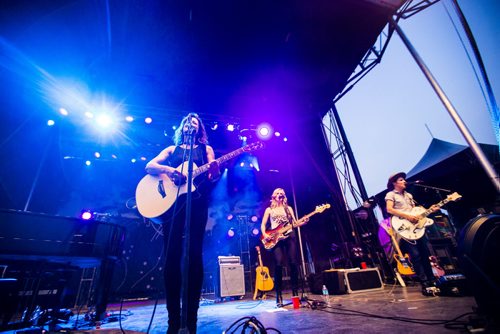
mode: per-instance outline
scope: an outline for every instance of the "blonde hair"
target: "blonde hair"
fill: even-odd
[[[276,201],[277,193],[279,192],[283,192],[284,196],[283,204],[285,207],[288,206],[287,202],[287,198],[284,189],[280,188],[276,188],[273,192],[271,198],[270,202],[271,202],[270,206],[271,208],[275,208],[278,207],[279,204],[277,200]]]

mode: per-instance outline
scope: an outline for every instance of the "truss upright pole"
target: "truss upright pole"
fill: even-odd
[[[465,139],[472,151],[487,174],[498,195],[500,192],[500,183],[499,176],[472,135],[471,133],[450,101],[422,59],[405,34],[394,19],[390,16],[389,21],[393,26],[405,45],[435,91]]]

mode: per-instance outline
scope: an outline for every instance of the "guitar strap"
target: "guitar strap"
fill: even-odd
[[[290,207],[287,205],[284,210],[286,214],[288,222],[293,225],[293,218],[289,210],[290,210]],[[293,227],[292,230],[293,232]]]

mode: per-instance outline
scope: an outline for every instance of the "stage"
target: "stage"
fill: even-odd
[[[465,324],[470,320],[475,302],[473,297],[463,296],[423,296],[418,286],[413,286],[404,288],[398,285],[387,285],[381,290],[330,296],[330,307],[325,307],[320,295],[308,295],[308,301],[302,301],[300,309],[294,309],[292,303],[281,308],[276,308],[273,296],[269,294],[267,299],[262,301],[253,301],[249,294],[240,300],[216,302],[212,299],[203,299],[199,310],[198,333],[242,333],[244,321],[251,317],[255,317],[256,321],[266,328],[268,333],[343,333],[432,333],[441,333],[464,332]],[[147,332],[154,307],[154,301],[144,301],[124,302],[122,309],[121,327],[126,333]],[[96,332],[103,333],[120,333],[119,313],[120,304],[113,304],[108,306],[111,322],[104,322],[99,330],[85,325],[84,314],[79,315],[78,329],[73,328],[72,332],[87,333]],[[149,333],[165,333],[167,328],[167,316],[164,301],[159,301]],[[291,303],[290,294],[286,294],[283,299]],[[67,326],[75,326],[75,315]],[[446,324],[454,329],[447,328]],[[251,332],[249,327],[246,332]]]

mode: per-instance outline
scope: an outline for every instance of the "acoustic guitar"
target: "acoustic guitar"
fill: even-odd
[[[137,208],[141,215],[147,218],[156,218],[169,210],[176,201],[179,196],[187,193],[187,183],[176,185],[166,174],[162,174],[154,175],[149,174],[143,177],[137,186],[136,191],[136,200]],[[262,142],[255,142],[238,149],[223,156],[215,160],[220,165],[224,162],[237,156],[245,152],[249,152],[263,148]],[[199,167],[193,164],[193,179],[202,174],[210,170],[211,163],[207,163]],[[175,168],[178,172],[187,171],[187,161]],[[196,191],[196,186],[192,183],[191,191]],[[159,221],[151,220],[155,223],[162,223]]]
[[[274,283],[269,273],[269,269],[263,265],[261,257],[260,248],[259,246],[255,246],[258,255],[259,265],[256,269],[256,279],[255,290],[253,300],[256,300],[259,291],[264,292],[272,290],[274,287]],[[262,298],[265,299],[265,293]]]

